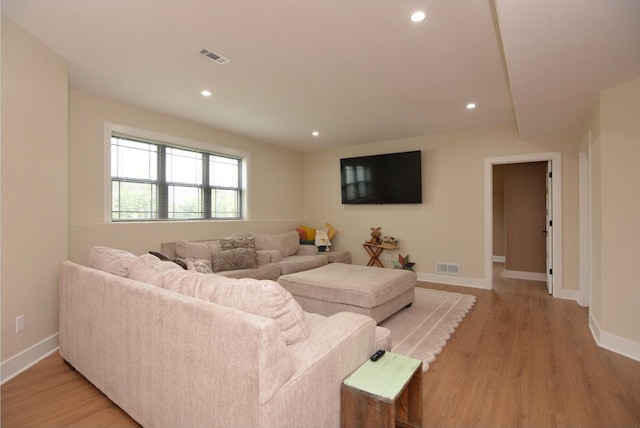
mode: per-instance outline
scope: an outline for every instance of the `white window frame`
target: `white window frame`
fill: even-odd
[[[106,223],[156,222],[156,219],[129,220],[125,222],[113,221],[112,216],[112,188],[111,165],[111,139],[114,133],[127,135],[133,138],[139,138],[145,140],[155,141],[160,144],[164,143],[169,145],[188,150],[200,150],[216,154],[233,156],[242,160],[242,208],[241,218],[237,219],[188,219],[180,220],[176,219],[160,220],[163,222],[208,221],[212,222],[249,220],[250,216],[249,195],[248,185],[250,165],[250,153],[230,148],[169,135],[112,123],[105,122],[103,140],[103,216]]]

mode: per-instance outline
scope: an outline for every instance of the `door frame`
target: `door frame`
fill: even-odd
[[[553,297],[563,297],[562,266],[562,176],[561,153],[557,152],[528,154],[499,157],[485,158],[484,167],[485,179],[484,187],[485,223],[484,227],[485,235],[485,280],[486,288],[493,289],[493,263],[492,259],[493,251],[493,166],[503,164],[538,162],[550,162],[550,167],[553,174],[552,185],[552,217],[554,231],[552,238],[553,254],[552,258],[553,274]]]

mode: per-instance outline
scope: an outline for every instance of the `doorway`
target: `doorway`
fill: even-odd
[[[505,262],[502,275],[506,278],[548,282],[547,272],[552,262],[547,249],[549,200],[547,185],[548,161],[493,165],[493,235],[493,260]],[[551,294],[552,282],[547,289]]]
[[[493,222],[494,215],[493,200],[493,165],[538,162],[548,162],[550,175],[549,184],[550,191],[549,195],[550,211],[549,209],[548,249],[551,270],[547,272],[550,280],[548,284],[552,286],[549,292],[555,297],[562,297],[562,229],[561,190],[562,185],[561,156],[559,152],[491,158],[485,159],[485,188],[485,278],[486,288],[493,289],[493,231],[494,227]]]

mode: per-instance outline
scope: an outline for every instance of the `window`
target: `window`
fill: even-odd
[[[174,146],[158,142],[116,133],[112,133],[110,138],[111,166],[111,217],[112,221],[155,220],[170,219],[177,220],[200,219],[239,219],[243,217],[243,192],[242,179],[243,158]]]

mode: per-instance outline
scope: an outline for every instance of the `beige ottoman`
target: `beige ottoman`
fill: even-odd
[[[278,282],[293,295],[305,311],[326,315],[330,315],[344,311],[354,312],[370,316],[378,323],[382,321],[399,310],[411,304],[414,299],[414,289],[416,282],[416,274],[412,271],[396,269],[386,269],[339,263],[334,263],[314,269],[280,276]]]

